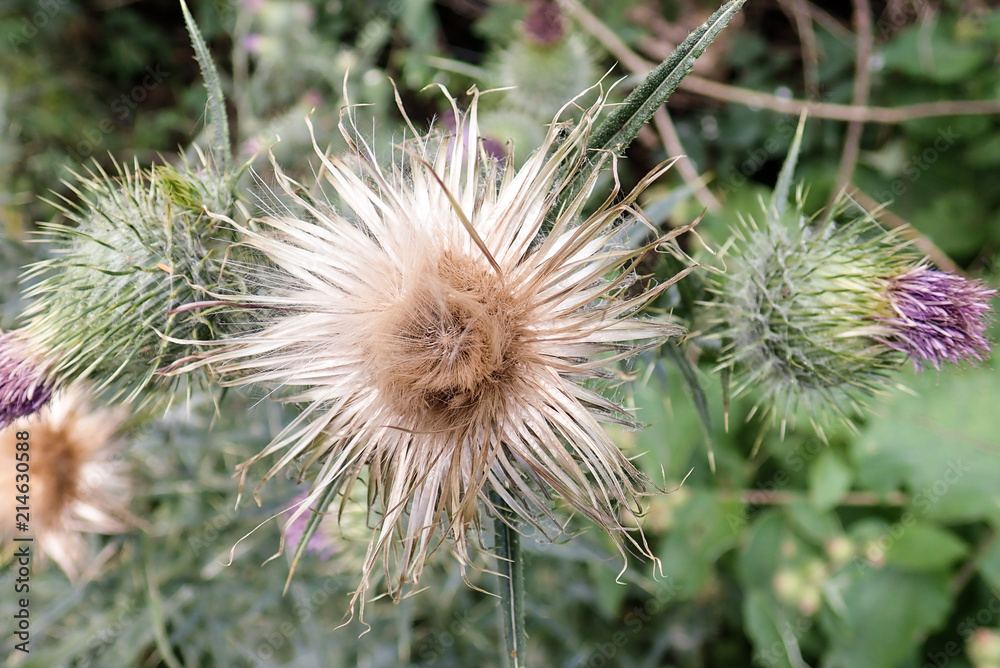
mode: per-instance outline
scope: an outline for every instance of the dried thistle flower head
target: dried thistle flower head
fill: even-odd
[[[17,420],[0,431],[0,469],[6,473],[0,480],[0,494],[12,501],[3,505],[0,514],[0,535],[7,537],[17,533],[14,513],[16,490],[15,468],[18,442],[27,443],[30,466],[30,522],[28,535],[33,536],[42,554],[54,560],[71,580],[76,580],[93,568],[84,533],[114,534],[127,530],[127,506],[130,496],[129,480],[117,455],[116,435],[124,417],[122,410],[92,408],[90,388],[77,383],[56,394],[51,403],[35,416]]]
[[[36,353],[32,353],[29,346],[12,332],[4,333],[0,330],[0,429],[17,419],[37,413],[50,399],[53,389],[47,373],[47,366]]]
[[[637,260],[656,247],[678,252],[669,241],[678,231],[636,250],[617,245],[621,233],[643,217],[634,204],[638,195],[662,170],[648,176],[629,194],[612,193],[598,210],[581,222],[580,213],[598,175],[595,171],[583,193],[553,211],[559,194],[585,158],[588,133],[599,106],[590,109],[575,128],[554,121],[543,144],[518,171],[487,156],[479,133],[475,100],[464,115],[450,98],[458,124],[454,134],[419,136],[402,145],[389,168],[377,165],[369,148],[341,123],[352,152],[346,159],[319,153],[326,181],[336,192],[339,206],[298,195],[299,187],[278,171],[279,182],[302,212],[281,211],[240,229],[246,242],[272,262],[252,269],[259,292],[231,297],[242,308],[255,307],[259,324],[192,366],[210,364],[227,385],[260,384],[301,388],[286,400],[306,404],[304,411],[253,462],[273,453],[282,453],[265,480],[297,458],[319,465],[312,491],[297,513],[302,514],[330,487],[344,494],[361,475],[365,476],[375,524],[354,602],[363,601],[374,571],[381,562],[391,596],[400,597],[405,584],[418,582],[428,557],[447,536],[463,569],[470,563],[470,528],[479,528],[481,507],[491,508],[488,493],[495,492],[526,522],[551,513],[550,496],[556,496],[641,554],[650,555],[643,538],[620,525],[619,512],[639,512],[637,499],[648,481],[605,433],[601,421],[636,426],[632,416],[583,381],[615,378],[614,364],[681,332],[676,325],[635,315],[670,283],[630,292]]]
[[[72,225],[52,224],[44,225],[57,255],[34,265],[28,274],[42,279],[27,295],[35,300],[25,313],[25,335],[51,356],[53,375],[59,385],[90,377],[102,387],[115,383],[130,399],[149,398],[157,367],[188,351],[174,340],[198,340],[212,337],[210,314],[178,312],[173,309],[204,297],[203,289],[215,287],[220,279],[226,231],[215,229],[216,224],[204,211],[228,211],[230,199],[228,186],[208,168],[205,159],[199,171],[162,166],[146,171],[121,165],[113,178],[102,169],[77,178],[80,203],[64,209]]]
[[[761,227],[751,222],[738,232],[741,244],[726,260],[727,270],[718,287],[718,299],[710,304],[728,346],[721,365],[734,371],[735,395],[759,387],[761,405],[775,417],[788,418],[801,403],[814,415],[828,409],[844,415],[860,411],[862,400],[888,385],[888,376],[909,356],[919,370],[925,362],[938,368],[941,362],[978,358],[989,349],[984,335],[993,291],[979,282],[936,270],[919,260],[896,235],[886,232],[867,216],[839,226],[813,228],[801,214],[789,226],[770,217]]]

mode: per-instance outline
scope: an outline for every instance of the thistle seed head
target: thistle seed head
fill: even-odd
[[[298,457],[322,466],[300,515],[328,489],[347,490],[362,476],[367,486],[374,526],[355,599],[363,603],[375,568],[381,564],[391,596],[402,597],[404,585],[416,585],[431,553],[447,538],[463,568],[470,563],[470,542],[494,491],[527,523],[551,516],[553,495],[607,530],[619,544],[651,557],[642,535],[621,525],[620,514],[639,512],[638,499],[649,482],[605,433],[601,421],[636,426],[629,413],[581,381],[609,382],[615,363],[682,331],[673,323],[638,317],[636,312],[674,281],[627,293],[635,261],[654,248],[680,253],[670,241],[679,230],[637,250],[620,245],[622,231],[643,217],[633,202],[655,173],[629,194],[613,194],[587,219],[580,214],[597,172],[583,194],[549,211],[585,156],[588,133],[599,106],[589,110],[575,128],[555,120],[542,146],[517,170],[490,157],[481,143],[475,101],[468,113],[455,112],[455,133],[419,136],[404,145],[391,165],[379,166],[353,130],[341,124],[353,153],[342,159],[317,151],[336,200],[302,197],[301,188],[277,171],[290,206],[240,228],[245,241],[270,260],[249,270],[246,281],[259,289],[231,299],[253,317],[246,331],[189,368],[209,364],[225,384],[299,388],[285,400],[305,404],[304,412],[253,462],[270,453],[283,453],[265,479]]]
[[[57,563],[72,581],[95,569],[85,538],[88,533],[111,534],[129,529],[128,501],[131,491],[129,478],[119,457],[116,435],[126,414],[120,409],[93,408],[91,387],[75,384],[55,395],[50,403],[36,415],[18,419],[0,431],[0,465],[4,471],[15,471],[17,442],[29,442],[31,458],[31,530],[43,554]],[[0,535],[7,537],[15,530],[14,504],[5,504],[0,511]],[[11,500],[15,497],[15,478],[11,475],[0,476],[0,493]]]

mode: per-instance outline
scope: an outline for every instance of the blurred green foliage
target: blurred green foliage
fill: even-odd
[[[739,667],[994,668],[991,645],[1000,633],[1000,421],[1000,372],[989,365],[901,377],[901,387],[880,398],[866,423],[830,432],[825,446],[804,420],[783,437],[748,419],[752,396],[725,406],[712,367],[717,350],[679,349],[703,389],[711,424],[708,437],[676,358],[645,355],[622,392],[649,428],[615,436],[671,494],[650,497],[644,527],[663,564],[659,580],[649,564],[632,563],[619,582],[612,548],[591,530],[553,545],[527,540],[529,666]],[[110,561],[92,582],[74,588],[53,567],[32,576],[32,654],[9,653],[7,666],[499,666],[495,600],[464,585],[448,554],[439,554],[424,591],[398,605],[376,600],[366,607],[370,633],[356,620],[337,630],[358,575],[340,559],[305,558],[283,597],[288,559],[261,564],[278,550],[279,521],[260,524],[286,507],[298,488],[291,480],[270,481],[258,509],[246,488],[238,508],[234,467],[264,446],[291,416],[269,404],[226,396],[219,415],[199,396],[129,436],[128,458],[140,491],[131,508],[143,525],[129,535],[93,539]],[[404,135],[390,77],[415,125],[446,124],[448,111],[427,84],[442,83],[458,94],[472,86],[520,85],[517,91],[492,93],[486,126],[501,144],[513,137],[523,159],[574,74],[585,80],[609,69],[616,59],[569,18],[557,52],[537,46],[524,30],[528,2],[217,0],[190,4],[226,80],[237,157],[267,180],[269,147],[291,174],[311,175],[309,137],[303,118],[311,110],[320,143],[340,146],[336,125],[344,103],[359,104],[381,152]],[[0,19],[0,328],[11,328],[18,310],[18,268],[47,251],[25,243],[40,221],[58,220],[51,193],[74,197],[63,181],[90,161],[174,162],[202,126],[206,99],[177,4],[170,0],[111,2],[7,0]],[[853,182],[971,273],[1000,281],[1000,119],[995,115],[965,115],[866,125]],[[1000,100],[1000,12],[981,2],[876,2],[869,105],[885,107],[950,100]],[[709,51],[705,76],[748,89],[850,105],[855,71],[855,41],[846,4],[815,2],[816,88],[806,89],[809,68],[791,21],[776,2],[753,2]],[[794,133],[796,118],[680,92],[669,105],[681,143],[723,207],[706,213],[700,235],[715,248],[725,243],[738,216],[755,212],[771,188]],[[586,5],[621,41],[653,58],[669,26],[695,26],[714,6],[701,2],[603,1]],[[846,124],[813,118],[807,127],[799,171],[816,210],[831,194]],[[654,223],[687,223],[703,209],[674,172],[646,194]],[[668,154],[652,132],[638,141],[621,165],[626,186]],[[688,319],[700,294],[697,279],[686,279],[667,306]],[[6,566],[1,580],[4,628],[9,628],[13,570]],[[488,572],[472,579],[486,591],[496,584]],[[249,171],[243,185],[252,204],[255,185]],[[716,471],[709,470],[707,441],[715,448]],[[531,66],[532,51],[542,49],[543,65]],[[677,270],[662,264],[648,269],[661,275]]]

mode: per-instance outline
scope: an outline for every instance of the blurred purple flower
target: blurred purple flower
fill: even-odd
[[[242,37],[241,44],[243,48],[247,53],[254,54],[258,53],[264,38],[261,34],[255,33],[249,33]]]
[[[529,10],[523,24],[526,35],[538,45],[544,47],[551,46],[561,40],[565,32],[565,20],[558,4],[553,0],[535,0]]]
[[[53,391],[52,383],[47,379],[44,366],[35,362],[30,355],[25,344],[10,333],[0,333],[0,429],[19,418],[31,415],[39,411],[49,400]]]
[[[955,274],[934,269],[926,265],[921,265],[890,279],[886,294],[893,314],[880,319],[893,330],[893,335],[881,339],[886,345],[910,356],[917,370],[922,370],[925,363],[929,363],[938,370],[942,361],[959,362],[966,359],[983,360],[983,353],[989,353],[989,344],[985,335],[990,309],[990,299],[997,292],[980,281],[970,280]]]
[[[487,155],[498,160],[505,160],[507,157],[507,150],[501,142],[495,139],[487,137],[480,137],[484,149]],[[441,124],[453,132],[457,132],[457,124],[455,115],[453,111],[449,110],[441,114]],[[464,142],[468,142],[469,136],[469,129],[467,125],[463,130],[462,138]]]
[[[306,547],[306,551],[315,555],[324,560],[328,560],[336,554],[338,547],[335,541],[334,532],[325,531],[323,526],[327,518],[323,517],[320,522]],[[288,526],[285,533],[285,541],[295,549],[303,539],[306,529],[314,512],[312,508],[307,511],[293,520]],[[297,507],[307,498],[308,494],[304,493],[295,497],[292,507]]]
[[[266,4],[266,0],[243,0],[242,4],[244,9],[251,14],[259,14]]]

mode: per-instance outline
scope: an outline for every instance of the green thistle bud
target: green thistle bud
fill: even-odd
[[[720,367],[732,370],[736,395],[756,387],[766,411],[786,418],[802,405],[814,414],[827,407],[842,415],[859,412],[863,400],[888,385],[888,375],[909,356],[919,370],[926,361],[937,368],[941,360],[979,359],[988,348],[984,335],[992,290],[981,284],[927,267],[895,234],[884,231],[868,215],[841,226],[831,224],[814,229],[800,213],[789,227],[768,212],[764,226],[749,224],[739,232],[739,249],[726,260],[726,274],[717,288],[718,299],[711,304],[724,339],[728,341]]]
[[[207,169],[204,159],[201,171],[160,166],[149,172],[120,166],[114,179],[101,168],[78,180],[79,205],[62,209],[75,225],[49,224],[44,227],[57,252],[54,257],[32,266],[29,276],[42,278],[29,294],[35,301],[27,311],[24,335],[51,355],[55,380],[60,384],[89,376],[105,387],[115,382],[132,400],[151,385],[158,368],[190,352],[179,342],[212,338],[211,312],[177,310],[183,305],[204,300],[219,284],[229,232],[219,228],[209,212],[224,214],[231,210],[231,195],[223,180]]]
[[[491,56],[486,77],[492,87],[505,89],[497,106],[483,109],[480,122],[485,137],[489,137],[505,147],[509,139],[516,146],[539,146],[545,139],[545,126],[558,113],[570,118],[563,109],[567,102],[591,87],[601,74],[593,54],[593,50],[579,34],[565,29],[566,20],[555,1],[540,0],[533,2],[520,26],[520,37]],[[518,164],[528,157],[526,153],[514,156]]]
[[[713,290],[717,298],[708,304],[717,334],[726,342],[719,368],[735,381],[735,394],[759,389],[759,399],[751,414],[764,407],[763,415],[781,419],[782,430],[800,406],[806,408],[821,437],[824,433],[814,418],[828,411],[845,418],[860,412],[864,400],[888,386],[890,374],[908,357],[919,371],[928,363],[938,369],[942,361],[980,360],[989,349],[985,333],[994,290],[980,282],[934,269],[912,252],[896,234],[884,231],[868,213],[843,225],[832,223],[815,226],[802,213],[802,191],[795,211],[785,212],[806,119],[803,114],[770,203],[765,207],[763,227],[750,220],[737,233],[736,251],[725,259],[726,273]]]

